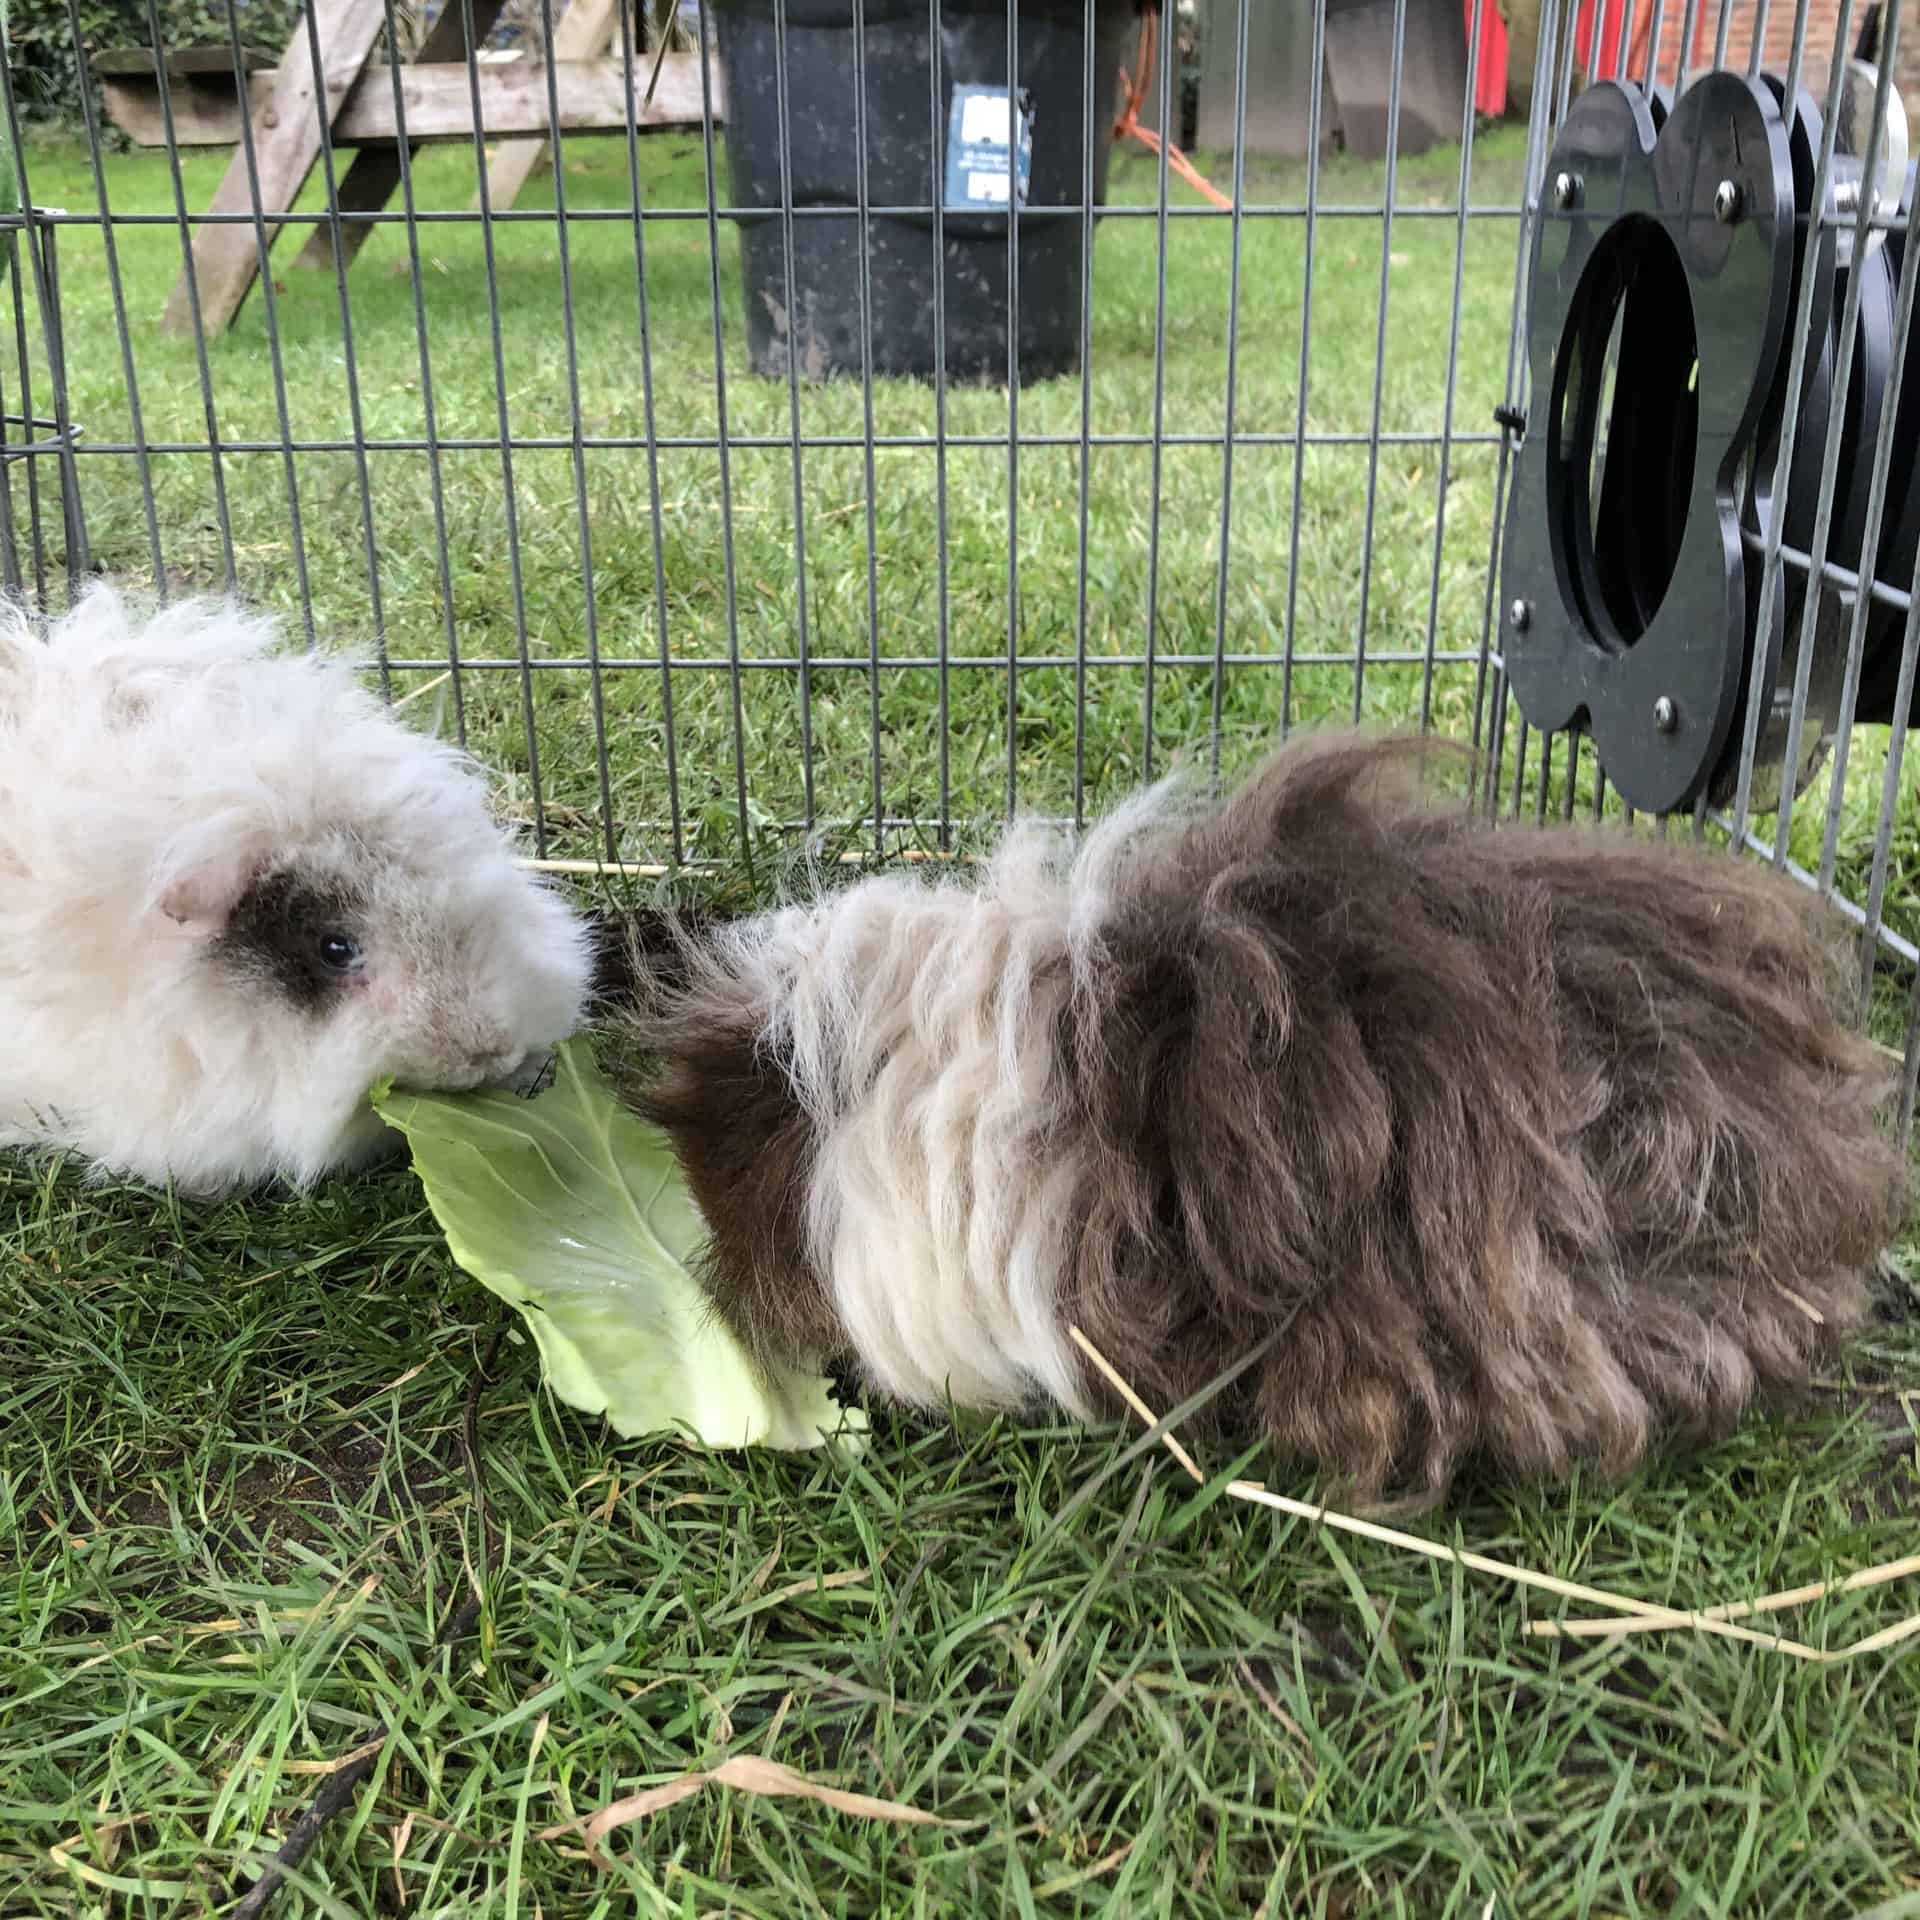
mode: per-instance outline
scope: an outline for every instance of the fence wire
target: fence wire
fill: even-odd
[[[685,104],[664,121],[642,109],[663,66],[652,10],[615,6],[595,66],[632,109],[588,131],[573,93],[583,62],[485,54],[494,7],[452,0],[464,44],[464,119],[367,44],[404,45],[392,0],[332,0],[305,15],[288,49],[251,49],[234,0],[213,72],[185,68],[148,0],[146,67],[154,130],[131,146],[85,87],[81,142],[35,128],[11,63],[0,62],[0,98],[26,212],[0,220],[13,355],[0,396],[0,546],[7,585],[51,603],[92,570],[150,581],[161,593],[227,588],[279,607],[310,637],[351,642],[392,699],[436,703],[439,724],[488,760],[543,861],[654,873],[800,837],[865,854],[963,850],[1016,809],[1078,819],[1177,760],[1225,777],[1294,726],[1353,719],[1457,733],[1485,750],[1488,804],[1513,817],[1636,823],[1582,738],[1530,730],[1508,684],[1499,580],[1516,437],[1531,400],[1525,344],[1548,157],[1583,79],[1615,63],[1676,99],[1706,66],[1759,72],[1781,26],[1766,0],[1624,8],[1647,29],[1631,54],[1617,8],[1571,0],[1542,4],[1524,126],[1477,114],[1490,0],[1465,0],[1466,83],[1442,145],[1401,151],[1411,0],[1388,0],[1387,149],[1377,161],[1331,151],[1326,7],[1311,10],[1297,159],[1249,148],[1255,0],[1214,0],[1200,26],[1231,46],[1231,138],[1201,162],[1211,198],[1178,174],[1180,21],[1156,21],[1159,55],[1142,104],[1160,140],[1103,142],[1127,94],[1098,56],[1108,0],[1084,0],[1073,57],[1081,138],[1074,188],[1002,219],[1004,369],[983,384],[949,367],[955,279],[937,265],[970,235],[942,181],[952,73],[927,58],[925,191],[871,178],[876,32],[902,30],[902,7],[854,0],[843,92],[828,100],[789,84],[798,24],[773,5],[777,178],[742,202],[714,0],[686,8]],[[1817,777],[1764,813],[1755,792],[1773,688],[1754,676],[1730,798],[1651,829],[1726,841],[1830,894],[1860,933],[1859,1011],[1907,1049],[1906,1120],[1920,1075],[1920,831],[1903,759],[1920,632],[1915,581],[1878,578],[1872,559],[1911,479],[1896,437],[1920,249],[1904,249],[1872,444],[1848,441],[1864,282],[1853,274],[1837,321],[1815,518],[1804,544],[1788,537],[1787,485],[1817,355],[1810,274],[1789,328],[1770,514],[1745,527],[1761,650],[1793,661],[1785,760],[1800,756],[1826,594],[1801,591],[1793,631],[1776,633],[1783,580],[1826,583],[1847,617],[1842,716]],[[1837,0],[1830,29],[1799,0],[1780,78],[1822,106],[1810,221],[1858,252],[1906,234],[1906,210],[1834,191],[1860,6]],[[859,351],[842,379],[820,381],[800,315],[780,319],[777,364],[754,366],[748,244],[770,231],[790,294],[813,233],[853,233]],[[392,196],[371,205],[352,187],[333,87],[309,88],[310,158],[292,202],[274,181],[286,132],[245,111],[257,52],[329,75],[391,117]],[[925,231],[929,377],[898,379],[876,360],[885,249]],[[508,203],[494,204],[497,77],[532,73],[545,160]],[[1034,278],[1057,229],[1073,320],[1069,371],[1024,381],[1022,323],[1054,296]],[[1891,726],[1851,724],[1875,610],[1901,623]],[[208,325],[207,236],[248,230],[254,285],[230,323]],[[1895,78],[1907,6],[1886,7],[1863,152],[1904,121]],[[858,163],[852,205],[810,199],[821,127],[850,124]],[[1852,460],[1872,463],[1858,569],[1835,557],[1835,500]],[[1061,23],[1007,9],[998,85]],[[224,112],[238,146],[194,144]],[[926,0],[926,42],[941,46],[940,0]],[[68,0],[75,59],[94,58]],[[565,20],[541,0],[547,44]]]

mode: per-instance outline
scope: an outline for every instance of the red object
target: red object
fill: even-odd
[[[1574,59],[1589,81],[1646,77],[1649,65],[1648,46],[1655,11],[1654,0],[1600,0],[1599,43],[1594,42],[1596,0],[1581,0],[1574,27]],[[1668,63],[1669,52],[1677,50],[1683,25],[1675,9],[1670,8],[1663,24],[1659,78],[1671,84],[1676,77]],[[1696,14],[1693,46],[1686,58],[1689,68],[1698,68],[1707,62],[1708,8],[1702,6]]]
[[[1599,0],[1601,11],[1598,48],[1594,41],[1596,0],[1581,0],[1574,29],[1573,56],[1589,81],[1624,78],[1630,70],[1627,55],[1629,40],[1628,0]]]
[[[1462,0],[1470,61],[1476,57],[1473,45],[1476,7],[1479,14],[1477,65],[1474,72],[1474,105],[1476,113],[1496,117],[1505,114],[1507,105],[1508,33],[1496,0]]]

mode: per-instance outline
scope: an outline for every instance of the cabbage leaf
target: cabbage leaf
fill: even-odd
[[[430,1095],[396,1090],[387,1080],[371,1093],[376,1112],[408,1140],[415,1172],[457,1264],[522,1314],[540,1351],[545,1379],[558,1400],[583,1412],[602,1414],[623,1438],[680,1430],[705,1447],[812,1448],[830,1437],[844,1441],[864,1425],[856,1410],[839,1406],[826,1379],[800,1371],[772,1373],[758,1365],[713,1310],[691,1270],[707,1233],[666,1136],[621,1104],[582,1036],[559,1049],[552,1085],[532,1098],[506,1091]]]

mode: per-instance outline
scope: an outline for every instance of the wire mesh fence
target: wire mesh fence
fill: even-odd
[[[1634,819],[1592,721],[1543,731],[1520,657],[1544,624],[1514,617],[1510,528],[1533,513],[1529,458],[1578,474],[1542,496],[1568,590],[1614,660],[1654,659],[1664,584],[1627,558],[1688,519],[1656,476],[1706,442],[1722,340],[1680,294],[1649,319],[1665,253],[1617,261],[1613,301],[1538,382],[1534,313],[1607,238],[1559,158],[1618,78],[1654,140],[1715,70],[1773,89],[1762,154],[1728,158],[1710,115],[1649,177],[1708,185],[1671,223],[1681,258],[1719,187],[1770,167],[1775,201],[1717,221],[1785,274],[1761,403],[1714,474],[1739,591],[1677,648],[1714,634],[1730,659],[1709,774],[1648,829],[1737,843],[1830,893],[1861,931],[1860,1010],[1909,1045],[1920,916],[1920,814],[1903,768],[1915,666],[1913,453],[1920,380],[1905,382],[1916,269],[1900,75],[1920,54],[1902,7],[1545,0],[1524,66],[1517,6],[1328,1],[1282,28],[1253,0],[1160,12],[1094,0],[976,10],[931,0],[750,1],[637,8],[539,0],[503,49],[498,0],[453,0],[421,19],[384,0],[322,0],[281,48],[250,45],[245,7],[226,0],[215,45],[178,48],[154,0],[138,47],[90,47],[67,0],[83,137],[42,132],[10,62],[0,91],[25,211],[3,221],[10,337],[0,530],[8,583],[54,599],[91,569],[279,605],[302,632],[354,642],[390,697],[424,705],[490,763],[543,860],[653,870],[808,834],[866,852],[963,851],[1015,808],[1078,818],[1178,761],[1229,776],[1292,727],[1350,719],[1458,734],[1486,750],[1490,802],[1519,817]],[[1444,126],[1410,140],[1435,20],[1460,46]],[[1180,151],[1193,43],[1229,85],[1200,106],[1216,143]],[[1330,50],[1368,12],[1382,56],[1359,91],[1331,80]],[[986,98],[1004,172],[952,171],[970,136],[965,96]],[[1497,15],[1526,117],[1483,110]],[[1653,387],[1636,333],[1691,330]],[[1289,62],[1284,137],[1270,138],[1274,62]]]

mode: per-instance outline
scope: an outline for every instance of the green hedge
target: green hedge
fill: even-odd
[[[23,117],[78,125],[81,119],[81,86],[89,83],[85,63],[102,49],[150,44],[150,29],[146,0],[76,0],[81,46],[76,55],[69,0],[10,0],[5,17],[15,89]],[[164,43],[171,48],[204,45],[224,47],[230,43],[226,0],[160,0],[157,9]],[[233,0],[242,44],[277,52],[286,42],[300,13],[299,0]]]

